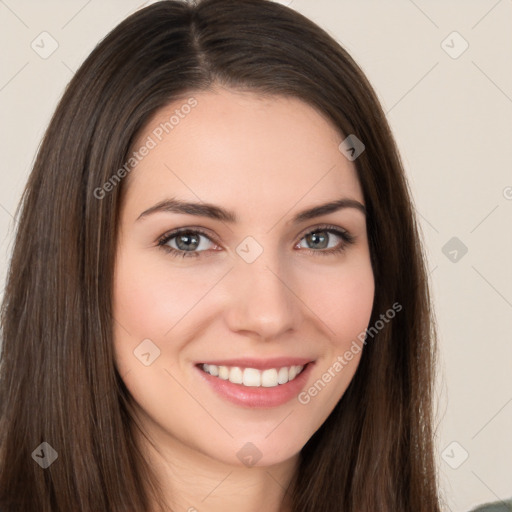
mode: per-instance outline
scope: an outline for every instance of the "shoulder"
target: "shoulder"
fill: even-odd
[[[512,498],[510,500],[488,503],[471,510],[470,512],[512,512]]]

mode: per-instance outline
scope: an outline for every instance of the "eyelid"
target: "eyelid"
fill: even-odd
[[[343,227],[329,224],[322,224],[322,223],[306,229],[298,235],[299,241],[307,235],[321,230],[326,231],[330,231],[341,232],[347,239],[347,241],[351,242],[355,241],[356,237],[349,231]]]
[[[159,244],[162,242],[164,243],[170,239],[182,233],[191,232],[197,233],[204,236],[217,245],[221,245],[213,234],[208,230],[204,228],[192,226],[185,226],[187,227],[177,228],[173,229],[166,232],[163,235],[159,236],[156,242]]]

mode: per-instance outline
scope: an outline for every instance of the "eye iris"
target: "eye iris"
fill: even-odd
[[[325,248],[327,247],[327,238],[329,238],[325,235],[320,235],[317,233],[326,233],[324,232],[315,232],[305,236],[309,244],[310,242],[314,244],[320,242],[324,242],[322,246],[320,247],[317,244],[316,248]]]
[[[177,247],[181,250],[191,250],[196,249],[199,244],[199,235],[195,234],[187,233],[182,233],[176,236],[176,243]],[[182,245],[182,240],[186,242]]]

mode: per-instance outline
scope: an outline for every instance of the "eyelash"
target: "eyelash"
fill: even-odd
[[[327,256],[342,253],[350,245],[354,243],[355,237],[345,230],[329,225],[320,225],[302,235],[299,242],[304,238],[314,233],[325,232],[333,234],[337,236],[342,240],[337,247],[326,250],[300,249],[310,254],[319,254],[323,256]],[[203,236],[212,242],[216,244],[207,233],[200,229],[196,228],[179,228],[164,235],[158,239],[157,245],[173,257],[199,257],[204,251],[185,251],[175,249],[166,245],[170,240],[182,234],[198,234]]]

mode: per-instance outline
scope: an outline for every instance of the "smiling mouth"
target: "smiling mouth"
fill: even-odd
[[[202,363],[197,365],[199,369],[208,374],[219,379],[228,381],[232,383],[247,387],[263,387],[268,388],[277,387],[292,381],[303,372],[309,363],[302,365],[297,365],[268,368],[263,370],[247,367],[217,365],[213,364]]]

